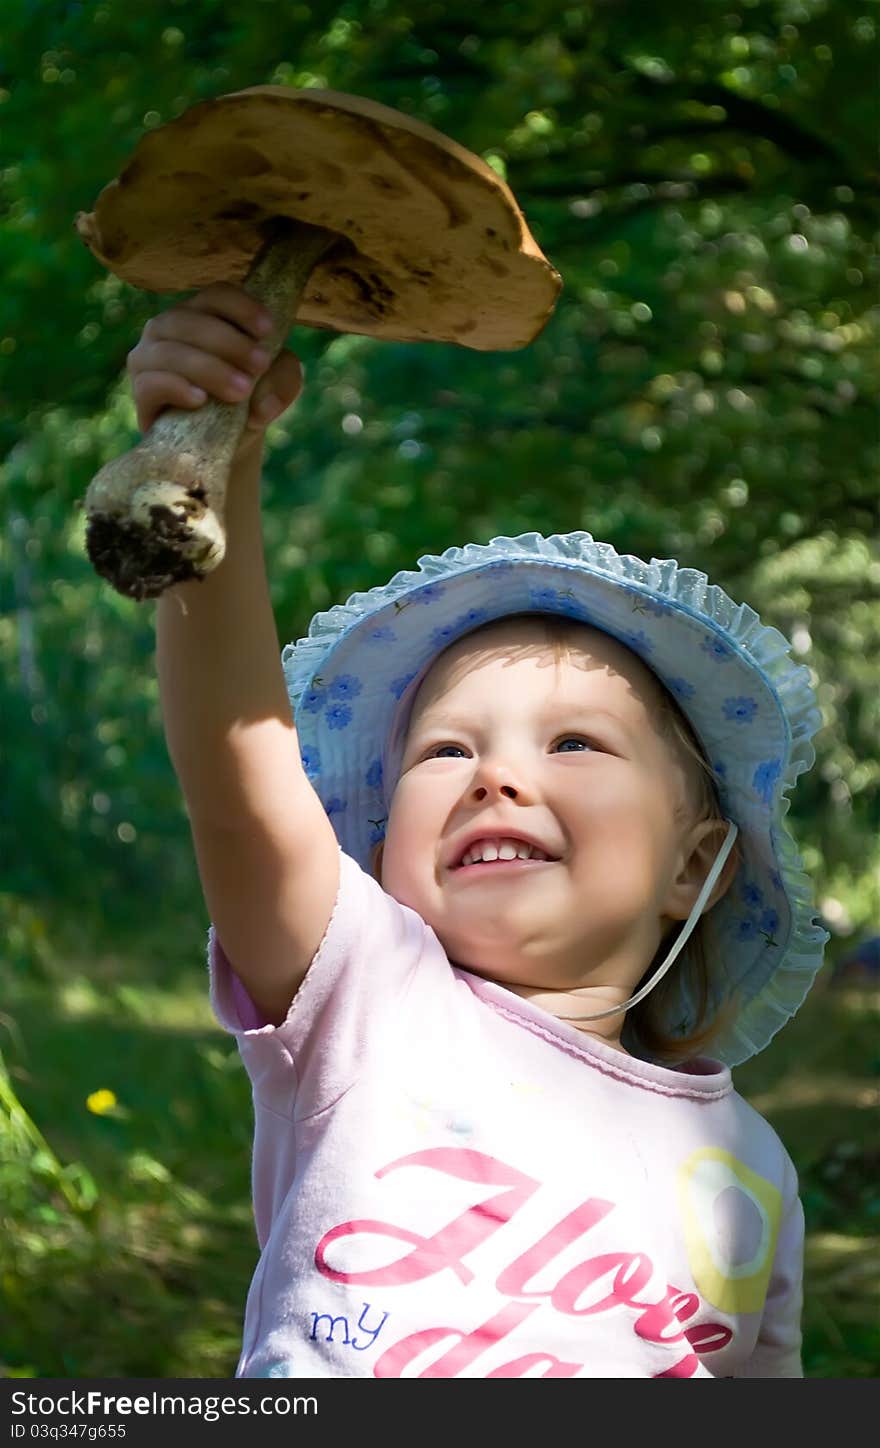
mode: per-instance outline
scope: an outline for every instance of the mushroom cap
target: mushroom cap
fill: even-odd
[[[346,240],[330,250],[312,272],[292,323],[395,340],[453,342],[478,350],[513,349],[527,345],[543,328],[554,308],[562,280],[533,239],[511,190],[484,161],[424,123],[371,100],[327,90],[258,86],[196,104],[174,120],[144,135],[121,174],[101,191],[93,212],[76,216],[77,231],[111,272],[138,288],[163,292],[201,288],[218,281],[242,282],[275,217],[285,217],[338,232]]]

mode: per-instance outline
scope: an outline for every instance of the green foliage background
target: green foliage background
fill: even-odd
[[[878,547],[877,0],[705,0],[701,3],[404,3],[394,0],[302,4],[251,0],[146,5],[5,0],[0,68],[0,567],[0,694],[5,754],[0,920],[5,938],[0,1080],[1,1372],[46,1375],[228,1375],[254,1253],[247,1194],[249,1106],[234,1053],[209,1023],[201,975],[203,915],[184,814],[161,737],[153,659],[152,606],[125,602],[95,577],[84,554],[80,501],[96,468],[137,439],[123,366],[145,320],[169,299],[133,291],[102,270],[72,229],[145,132],[208,96],[267,82],[359,92],[422,118],[482,155],[510,182],[540,245],[565,279],[557,313],[529,349],[503,355],[299,332],[290,339],[307,365],[304,398],[269,434],[265,529],[281,640],[304,634],[312,613],[444,547],[508,532],[585,529],[638,556],[672,557],[702,570],[785,632],[815,674],[824,719],[814,771],[801,782],[791,819],[833,936],[830,958],[880,926],[877,713],[880,570]],[[858,1264],[878,1230],[876,993],[837,994],[820,982],[818,997],[738,1083],[780,1127],[802,1173],[810,1232],[806,1363],[811,1376],[870,1375],[880,1356],[870,1299],[878,1278]],[[107,1086],[121,1103],[103,1118],[86,1111],[85,1095]],[[94,1322],[96,1292],[113,1322]]]

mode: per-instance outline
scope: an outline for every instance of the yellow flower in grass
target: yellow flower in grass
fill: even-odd
[[[117,1105],[117,1099],[113,1091],[106,1088],[102,1088],[89,1095],[86,1099],[87,1108],[94,1114],[103,1115],[113,1111]]]

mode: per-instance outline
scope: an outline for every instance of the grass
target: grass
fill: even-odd
[[[798,1170],[807,1228],[805,1263],[804,1362],[807,1377],[876,1377],[880,1366],[880,1135],[877,1127],[880,1098],[880,995],[876,986],[832,986],[828,965],[802,1008],[766,1051],[733,1073],[738,1090],[776,1127]]]
[[[0,1043],[12,1087],[30,1119],[13,1131],[0,1106],[0,1376],[66,1377],[232,1377],[237,1359],[245,1298],[257,1257],[250,1202],[251,1092],[233,1043],[218,1030],[208,1009],[201,920],[167,922],[96,948],[83,930],[47,926],[31,913],[11,931],[11,982],[0,1018]],[[871,1377],[880,1361],[880,1152],[876,1126],[880,1092],[880,1044],[877,989],[832,987],[827,966],[805,1006],[762,1056],[735,1071],[736,1086],[776,1127],[798,1167],[807,1222],[804,1326],[806,1375],[812,1377]],[[97,1115],[85,1104],[95,1091],[113,1092],[117,1104]]]

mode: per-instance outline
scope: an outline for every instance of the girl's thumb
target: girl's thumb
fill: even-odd
[[[259,428],[264,427],[281,415],[299,397],[303,380],[301,363],[294,353],[283,350],[256,384],[252,393],[247,426]]]

